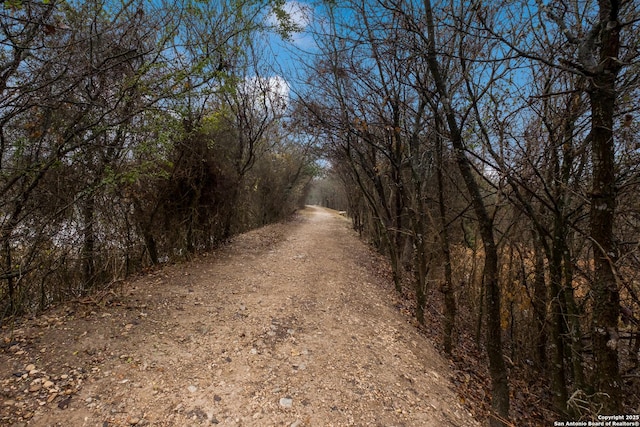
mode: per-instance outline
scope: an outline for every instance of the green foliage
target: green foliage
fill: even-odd
[[[281,2],[242,0],[223,2],[192,0],[179,4],[61,1],[51,5],[7,0],[3,7],[11,12],[0,17],[0,34],[6,42],[0,54],[7,86],[0,104],[3,133],[0,175],[1,200],[0,267],[0,312],[43,308],[61,298],[75,294],[174,256],[212,247],[233,233],[285,217],[295,208],[314,169],[297,144],[283,141],[287,138],[278,114],[258,108],[243,86],[260,68],[252,44],[257,33],[273,29],[264,20],[274,5],[282,34],[297,30]],[[54,22],[53,28],[40,32],[38,24]],[[18,264],[21,270],[19,282],[10,278]],[[28,13],[31,19],[17,20],[12,15]],[[38,55],[22,55],[34,48]],[[33,35],[19,39],[14,34]]]
[[[272,2],[271,9],[272,13],[276,19],[278,24],[276,27],[277,32],[284,40],[291,40],[293,33],[301,32],[302,28],[292,18],[291,14],[285,9],[287,3],[286,0],[276,0]]]
[[[21,8],[23,4],[24,3],[20,0],[5,0],[3,4],[4,8],[9,9],[16,10]]]
[[[225,130],[229,129],[230,124],[233,122],[232,113],[228,106],[222,105],[202,119],[202,123],[200,128],[203,133],[208,134],[217,134]]]

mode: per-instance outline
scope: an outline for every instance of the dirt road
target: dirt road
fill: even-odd
[[[55,310],[2,331],[3,345],[0,349],[0,424],[17,426],[127,426],[136,425],[173,426],[463,426],[477,425],[448,386],[448,365],[393,306],[393,295],[380,285],[370,251],[349,228],[349,222],[332,211],[311,207],[302,212],[297,221],[271,226],[239,236],[229,246],[212,255],[161,270],[123,285],[118,291]]]

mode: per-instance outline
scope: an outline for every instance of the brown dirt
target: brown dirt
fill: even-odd
[[[478,425],[452,390],[449,367],[430,344],[394,306],[395,297],[375,272],[377,259],[349,228],[349,223],[333,211],[309,207],[293,222],[270,226],[238,236],[224,249],[187,263],[167,267],[88,300],[68,305],[3,329],[0,347],[0,425],[29,426],[105,426],[142,425],[169,426],[439,426]]]

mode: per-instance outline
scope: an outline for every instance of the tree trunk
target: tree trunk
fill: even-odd
[[[476,324],[475,335],[475,342],[478,347],[482,346],[481,345],[482,333],[482,326],[484,322],[485,312],[485,295],[484,276],[481,277],[481,282],[480,292],[478,300],[478,312]],[[475,271],[477,262],[476,258],[478,253],[475,250],[473,253],[473,271]],[[475,273],[471,277],[475,279]],[[472,282],[475,284],[475,280]]]
[[[541,237],[537,231],[533,231],[534,253],[534,288],[533,307],[536,327],[538,331],[538,336],[536,337],[535,350],[536,364],[541,371],[545,370],[547,366],[547,352],[546,348],[547,342],[547,328],[546,324],[547,306],[547,292],[545,276],[544,254],[542,244],[540,241]]]
[[[156,265],[159,263],[159,259],[158,255],[157,246],[155,239],[150,231],[144,229],[143,236],[150,260],[152,265]]]
[[[85,201],[82,212],[84,225],[83,235],[82,264],[83,278],[85,289],[89,289],[93,287],[96,281],[95,270],[95,232],[94,228],[95,214],[95,194],[90,193]]]
[[[7,235],[4,239],[4,251],[5,274],[7,281],[8,290],[9,306],[9,313],[13,314],[16,308],[15,293],[15,285],[13,276],[12,271],[13,273],[12,250],[10,240],[10,233],[7,233]]]
[[[192,254],[195,252],[194,237],[194,225],[195,219],[193,213],[190,213],[187,218],[186,231],[185,241],[186,253],[188,254]]]
[[[572,369],[574,388],[584,390],[585,382],[583,364],[583,356],[582,331],[580,323],[581,313],[575,299],[573,285],[573,267],[570,253],[565,240],[565,247],[563,253],[564,297],[565,295],[569,333],[570,347],[571,352],[569,357],[572,365]]]
[[[383,235],[388,243],[389,245],[388,251],[390,259],[392,270],[392,278],[394,285],[395,290],[399,293],[402,293],[402,283],[401,264],[401,260],[397,250],[395,247],[394,243],[390,237],[388,227],[385,226],[385,230],[382,230]]]
[[[416,254],[415,258],[415,278],[416,304],[416,312],[415,314],[417,319],[420,324],[424,324],[425,320],[424,316],[426,304],[426,279],[428,272],[428,267],[426,255],[424,237],[421,233],[417,233],[415,237]]]
[[[240,199],[240,188],[242,184],[242,178],[241,176],[235,184],[234,182],[234,188],[228,200],[228,209],[225,213],[224,223],[223,224],[222,239],[226,240],[230,238],[232,234],[232,228],[234,219],[237,219],[238,207],[238,203]]]
[[[447,354],[451,354],[453,345],[453,333],[455,325],[456,311],[457,310],[454,290],[453,288],[450,245],[448,227],[446,219],[446,207],[444,195],[443,162],[443,143],[439,130],[439,122],[437,119],[436,124],[437,141],[436,142],[436,173],[438,192],[439,219],[441,229],[440,238],[440,242],[444,266],[444,280],[442,283],[441,290],[444,300],[444,330],[443,343],[444,349]]]
[[[562,284],[562,245],[557,241],[561,239],[557,216],[556,220],[551,251],[549,261],[549,272],[550,278],[549,295],[549,299],[551,303],[550,325],[551,372],[551,386],[553,406],[560,413],[566,413],[568,396],[567,391],[566,375],[564,362],[566,329],[565,317],[564,290]]]
[[[620,25],[618,15],[620,5],[618,1],[600,0],[600,50],[598,72],[590,80],[589,94],[591,105],[591,130],[593,177],[590,199],[591,204],[590,221],[594,260],[594,280],[592,285],[593,305],[592,333],[595,362],[595,383],[597,391],[601,393],[602,413],[620,413],[622,408],[621,401],[621,383],[617,350],[618,340],[617,325],[620,312],[619,292],[615,277],[614,266],[616,255],[613,233],[614,218],[616,199],[613,124],[616,102],[616,77],[620,67],[618,56],[620,48]]]
[[[486,296],[487,317],[486,322],[487,332],[486,343],[489,362],[489,370],[492,381],[492,407],[497,416],[492,417],[489,423],[493,426],[504,426],[509,417],[509,390],[507,372],[502,351],[501,324],[501,299],[499,283],[498,257],[497,248],[493,240],[493,230],[487,226],[483,234],[487,234],[483,239],[485,254],[484,277],[484,286],[486,290]]]
[[[466,149],[461,131],[451,104],[451,98],[445,83],[445,77],[441,74],[440,67],[436,56],[435,35],[435,28],[430,0],[424,0],[426,21],[430,42],[428,46],[427,58],[429,69],[439,92],[449,130],[457,164],[470,196],[472,205],[478,221],[480,234],[482,238],[485,257],[483,276],[487,311],[486,326],[487,333],[486,340],[486,347],[489,364],[489,371],[492,382],[492,408],[494,412],[490,418],[490,425],[495,426],[506,426],[509,418],[509,390],[506,366],[502,352],[501,321],[501,299],[499,283],[498,253],[494,237],[493,222],[484,203],[484,199],[481,192],[472,166],[466,154]]]

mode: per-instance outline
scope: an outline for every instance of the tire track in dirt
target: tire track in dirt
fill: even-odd
[[[293,223],[273,225],[237,237],[232,244],[216,253],[185,264],[171,266],[125,285],[108,307],[79,305],[61,308],[42,317],[17,326],[8,346],[0,353],[0,377],[3,387],[1,414],[6,425],[54,426],[110,426],[133,425],[178,426],[437,426],[478,425],[451,390],[447,363],[393,306],[393,299],[370,270],[372,263],[369,250],[350,229],[348,221],[329,210],[309,206]],[[35,380],[40,389],[29,392]],[[33,372],[25,372],[26,365],[33,364]]]

